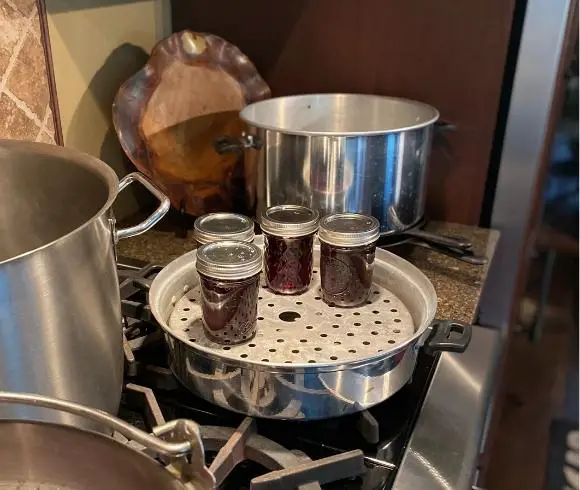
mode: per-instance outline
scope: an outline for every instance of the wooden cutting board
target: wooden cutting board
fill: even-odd
[[[236,203],[244,201],[244,175],[253,173],[251,169],[245,169],[243,155],[232,153],[220,155],[214,150],[214,142],[223,136],[238,138],[244,130],[244,125],[238,116],[239,110],[248,104],[270,97],[270,90],[251,62],[239,49],[218,36],[185,30],[169,36],[156,45],[146,65],[120,87],[113,105],[113,122],[123,149],[136,167],[154,181],[169,197],[174,207],[196,217],[208,212],[233,210]]]

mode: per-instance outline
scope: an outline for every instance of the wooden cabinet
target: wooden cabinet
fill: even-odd
[[[430,165],[429,189],[427,213],[430,217],[469,224],[478,224],[498,110],[515,0],[462,1],[458,0],[358,0],[296,0],[281,2],[266,0],[249,0],[242,2],[234,0],[172,0],[174,31],[187,28],[216,34],[239,46],[254,62],[276,95],[312,92],[362,92],[406,97],[426,102],[438,108],[443,119],[457,125],[457,131],[446,136],[448,143],[434,150]]]

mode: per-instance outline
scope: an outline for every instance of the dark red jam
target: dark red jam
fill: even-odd
[[[320,265],[322,297],[325,302],[332,305],[347,307],[359,306],[367,300],[371,288],[376,244],[374,243],[356,247],[342,247],[331,245],[321,241]]]
[[[264,232],[265,254],[265,274],[268,287],[278,294],[299,294],[307,290],[311,282],[313,266],[313,247],[314,233],[299,237],[284,237],[272,235]]]
[[[257,310],[257,305],[259,290],[260,273],[247,278],[238,280],[228,280],[211,278],[199,273],[200,283],[202,314],[206,335],[212,340],[221,344],[237,344],[251,339],[256,334]]]

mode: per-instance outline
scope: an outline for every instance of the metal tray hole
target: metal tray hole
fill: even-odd
[[[183,317],[182,316],[181,321],[186,321],[189,319],[187,317]]]
[[[394,320],[395,323],[399,323],[402,321],[398,318],[397,318],[395,319]]]
[[[384,303],[390,303],[390,300],[388,299],[383,300]]]
[[[342,314],[338,313],[334,315],[336,316],[334,317],[342,317]]]
[[[301,344],[302,343],[306,343],[307,341],[307,339],[300,339]]]
[[[269,359],[262,359],[262,362],[269,362]]]
[[[340,328],[340,325],[336,324],[333,324],[332,327],[333,328],[337,329]]]
[[[373,314],[378,314],[381,313],[377,310],[373,310]]]
[[[306,329],[310,329],[309,330],[313,329],[313,326],[309,325],[308,326],[307,324]]]
[[[350,332],[348,334],[347,332],[347,336],[351,337],[354,336],[354,333]]]
[[[287,360],[285,360],[284,363],[291,364],[292,362],[293,361]]]
[[[294,349],[293,351],[292,349],[292,353],[296,354],[300,352],[299,351],[298,349]]]
[[[377,320],[373,322],[378,325],[382,324],[382,322]]]
[[[313,270],[314,275],[315,274],[319,272],[317,270]]]
[[[190,308],[186,307],[182,310],[185,311],[187,311],[185,312],[190,311]]]
[[[195,343],[196,341],[196,339],[195,338],[191,338],[190,340],[189,338],[190,342]]]
[[[394,309],[394,308],[390,310],[391,312],[396,313],[397,311],[397,309]]]
[[[370,345],[370,342],[368,341],[363,341],[363,345]]]
[[[396,329],[392,331],[396,334],[399,334],[401,331],[398,329]]]
[[[189,332],[190,330],[190,328],[185,328],[184,330],[185,332]]]
[[[287,322],[294,322],[298,319],[302,317],[301,316],[298,312],[292,311],[283,311],[285,312],[281,312],[278,316],[280,320]]]
[[[323,333],[319,335],[321,336],[319,337],[323,337],[324,338],[328,336],[327,334]]]
[[[247,358],[248,356],[248,354],[241,354],[240,357],[243,358]]]
[[[296,305],[301,305],[304,303],[300,301],[296,301]]]
[[[360,315],[360,312],[354,312],[353,315],[358,316]]]
[[[349,349],[348,352],[351,353],[355,353],[357,352],[356,349]]]
[[[274,304],[273,303],[269,303],[268,306],[270,307],[274,307]]]
[[[276,332],[280,332],[283,330],[281,328],[277,328],[276,331]]]
[[[228,346],[224,346],[222,349],[227,351],[231,349],[232,348]]]
[[[372,301],[367,300],[366,303],[368,305],[372,304]]]
[[[314,350],[318,352],[323,350],[321,349],[323,348],[318,347],[315,347]]]
[[[317,296],[313,299],[317,300],[321,300],[321,297],[319,296]]]
[[[261,300],[264,298],[261,296],[259,296],[258,299]]]
[[[269,352],[276,352],[276,349],[272,348],[271,349],[270,347]]]
[[[283,343],[284,341],[284,339],[277,339],[278,344],[279,343]]]
[[[336,360],[339,358],[336,356],[330,356],[330,359],[332,360]]]
[[[322,316],[322,312],[316,312],[315,314],[318,316]]]
[[[261,320],[260,321],[265,319],[263,318],[265,317],[257,317],[257,320]]]
[[[356,326],[360,326],[362,324],[360,322],[356,322],[352,325]]]
[[[256,345],[256,344],[251,343],[247,345],[252,348],[257,346]]]
[[[316,361],[314,360],[308,360],[308,363],[316,363]]]
[[[389,344],[394,344],[395,342],[396,341],[391,339],[389,340],[388,341]]]
[[[341,345],[341,342],[340,341],[336,341],[335,340],[334,345]]]
[[[376,331],[372,331],[371,334],[373,335],[377,335],[380,333]]]

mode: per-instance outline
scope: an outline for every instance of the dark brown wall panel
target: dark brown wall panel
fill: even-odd
[[[440,110],[442,118],[457,125],[457,132],[447,136],[449,144],[434,151],[430,166],[428,213],[431,217],[470,224],[478,223],[496,118],[514,4],[514,0],[465,1],[461,0],[294,0],[290,1],[252,0],[241,2],[234,0],[173,0],[173,30],[186,28],[215,33],[238,45],[254,62],[276,95],[312,92],[361,92],[401,96],[428,102]]]

